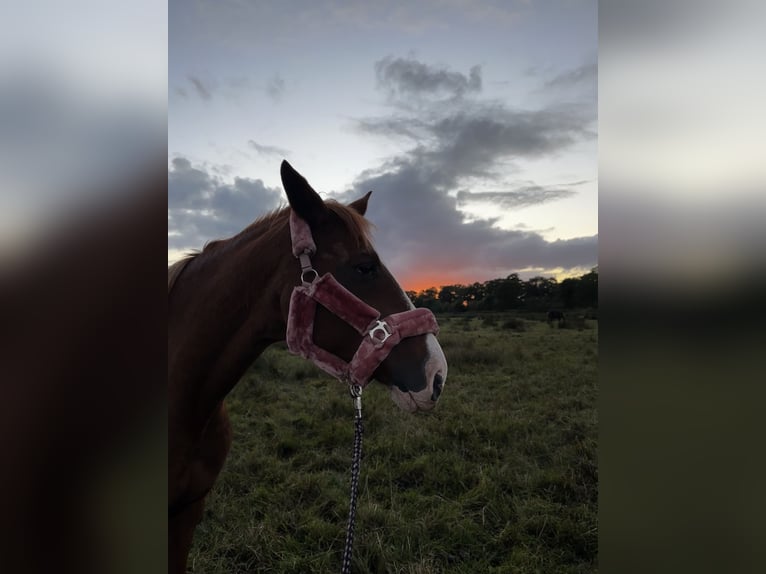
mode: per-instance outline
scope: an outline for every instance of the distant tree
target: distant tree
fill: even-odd
[[[559,283],[556,279],[537,276],[523,282],[515,272],[503,278],[493,279],[482,283],[476,282],[468,285],[456,284],[429,288],[418,292],[410,291],[406,292],[416,307],[426,307],[437,313],[446,311],[459,312],[469,310],[505,310],[523,308],[536,311],[554,308],[592,307],[596,308],[598,304],[598,267],[594,267],[589,273],[577,278],[568,278]]]
[[[460,295],[465,303],[465,307],[477,308],[481,308],[481,303],[485,296],[486,292],[484,284],[476,282],[470,285],[462,286],[460,293]]]
[[[561,299],[565,308],[582,307],[598,308],[598,271],[595,267],[592,271],[578,278],[569,278],[562,281],[560,285],[560,289]]]
[[[596,267],[590,272],[580,277],[577,291],[576,302],[579,307],[598,307],[598,272]]]
[[[580,280],[573,278],[567,278],[562,281],[559,289],[562,302],[565,308],[573,308],[576,304],[578,281]]]
[[[423,307],[431,309],[433,311],[440,311],[437,299],[437,289],[432,287],[418,293],[414,301],[415,307]]]
[[[532,310],[544,310],[552,306],[558,298],[559,289],[556,279],[537,276],[530,279],[524,282],[524,289],[523,298],[525,308]]]
[[[441,287],[438,294],[438,299],[446,304],[450,304],[455,302],[458,298],[459,285],[449,285]]]
[[[508,275],[505,279],[497,279],[489,281],[485,283],[487,298],[491,299],[490,304],[490,308],[497,310],[505,310],[518,308],[521,304],[523,292],[523,285],[517,274]]]
[[[552,296],[556,290],[557,282],[555,278],[547,278],[539,276],[531,278],[524,283],[524,289],[525,299],[536,298],[548,298]]]

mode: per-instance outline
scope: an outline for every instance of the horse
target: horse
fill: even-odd
[[[168,349],[169,485],[168,560],[170,573],[184,573],[195,528],[202,516],[205,499],[223,466],[233,438],[224,399],[255,359],[271,344],[287,340],[289,349],[310,359],[330,373],[361,387],[373,378],[388,387],[394,403],[409,412],[433,410],[447,381],[447,362],[434,334],[439,330],[429,310],[416,308],[380,259],[372,245],[369,221],[364,217],[371,192],[347,205],[331,200],[324,201],[302,176],[284,160],[279,171],[289,205],[261,217],[233,237],[208,243],[204,249],[170,266],[168,272]],[[307,322],[307,333],[295,325]],[[371,320],[367,327],[360,328],[358,323]],[[351,310],[336,309],[350,304]]]
[[[548,324],[552,326],[554,320],[558,321],[559,326],[563,325],[565,321],[565,316],[563,312],[559,310],[550,310],[547,315],[547,320]]]

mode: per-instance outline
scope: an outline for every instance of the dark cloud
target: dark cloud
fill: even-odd
[[[417,97],[429,97],[446,95],[453,98],[459,98],[470,92],[480,92],[482,87],[481,67],[477,65],[472,67],[467,76],[458,72],[432,67],[413,59],[387,57],[375,63],[375,71],[378,85],[387,91],[391,98],[416,96]]]
[[[578,141],[596,138],[591,126],[594,118],[592,106],[574,104],[553,106],[538,110],[514,110],[500,103],[466,102],[457,109],[441,109],[436,105],[432,110],[412,116],[399,115],[387,118],[366,119],[357,123],[357,128],[368,134],[409,139],[415,146],[407,153],[431,168],[431,178],[437,178],[443,186],[454,186],[462,179],[469,177],[492,177],[494,167],[502,160],[512,160],[516,158],[536,158],[561,151]]]
[[[268,155],[277,156],[283,158],[288,156],[289,152],[285,149],[274,146],[264,145],[259,144],[253,140],[248,140],[248,145],[262,155]]]
[[[589,129],[589,118],[586,110],[576,106],[560,106],[537,110],[512,110],[501,104],[470,106],[459,112],[440,119],[430,127],[436,142],[425,155],[427,159],[440,166],[447,176],[457,181],[464,176],[491,176],[491,170],[499,160],[530,157],[540,157],[560,151],[580,140],[596,137]]]
[[[210,89],[202,82],[202,80],[195,76],[190,75],[186,77],[192,85],[195,91],[202,100],[206,101],[210,101],[212,97]]]
[[[524,269],[589,268],[597,264],[597,235],[566,240],[547,241],[539,233],[523,230],[502,230],[493,226],[494,221],[482,220],[467,222],[458,208],[458,200],[443,192],[416,161],[402,160],[389,164],[378,173],[368,173],[354,184],[354,188],[338,197],[344,201],[350,201],[373,189],[367,216],[375,225],[375,243],[382,258],[402,282],[409,282],[419,277],[449,275],[481,280],[502,276]]]
[[[454,189],[462,179],[473,177],[492,177],[499,162],[509,162],[516,158],[538,158],[560,152],[579,141],[595,138],[594,124],[596,118],[595,93],[585,101],[556,102],[537,109],[513,108],[503,102],[463,98],[463,94],[472,91],[478,92],[481,87],[481,75],[479,66],[473,67],[469,76],[430,66],[412,59],[394,59],[389,57],[374,64],[379,85],[389,96],[394,109],[392,115],[376,118],[363,118],[355,126],[363,133],[409,141],[413,147],[406,154],[430,170],[430,177],[439,181],[441,187]],[[595,69],[584,67],[554,80],[559,84],[585,80]],[[446,93],[452,98],[447,101],[428,99],[427,95],[441,95]]]
[[[168,248],[181,249],[200,248],[208,241],[233,235],[240,231],[261,215],[278,207],[283,199],[281,190],[266,187],[261,180],[235,178],[233,183],[226,183],[202,167],[192,165],[187,158],[177,157],[172,160],[168,175]]]
[[[561,187],[547,187],[535,185],[511,191],[485,192],[473,192],[461,190],[456,195],[458,205],[463,205],[479,203],[489,203],[501,208],[518,208],[541,204],[573,196],[577,192]]]

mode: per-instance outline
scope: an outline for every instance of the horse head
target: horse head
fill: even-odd
[[[294,217],[307,224],[306,231],[293,231],[293,244],[295,248],[297,234],[312,244],[311,273],[302,272],[299,265],[295,265],[294,281],[288,281],[281,295],[283,312],[288,328],[288,347],[291,343],[290,328],[295,322],[306,321],[310,324],[309,345],[327,359],[319,360],[310,350],[302,353],[328,372],[327,363],[350,364],[364,354],[362,344],[369,346],[387,338],[388,328],[373,328],[366,332],[354,327],[354,320],[345,320],[339,316],[361,313],[363,323],[374,317],[363,313],[375,312],[382,318],[408,317],[409,322],[430,321],[434,328],[416,331],[423,334],[409,336],[405,333],[376,367],[371,377],[388,386],[395,404],[407,411],[429,410],[434,407],[443,389],[447,375],[447,362],[435,336],[435,321],[429,312],[413,311],[414,307],[396,280],[381,261],[370,240],[370,223],[364,218],[371,192],[346,206],[329,199],[326,203],[300,174],[285,161],[281,165],[282,182]],[[310,281],[331,275],[324,284],[334,283],[333,290],[324,295],[322,302],[335,298],[335,305],[313,304],[299,310],[294,294],[303,280],[305,294],[313,289]]]

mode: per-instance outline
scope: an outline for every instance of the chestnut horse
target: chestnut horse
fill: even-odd
[[[285,339],[292,290],[301,282],[301,269],[292,252],[289,220],[292,212],[307,223],[317,248],[312,263],[319,277],[330,272],[344,288],[385,317],[413,309],[412,304],[371,246],[368,221],[364,218],[370,193],[346,206],[334,201],[324,202],[301,175],[283,161],[280,174],[290,207],[264,216],[233,237],[208,244],[203,251],[170,266],[168,280],[169,545],[169,570],[173,573],[184,573],[195,527],[202,516],[204,501],[223,465],[231,442],[231,431],[224,404],[224,399],[255,359],[271,344]],[[389,387],[395,404],[409,412],[434,408],[447,377],[447,363],[435,336],[429,333],[402,339],[373,373],[373,377]],[[314,343],[348,363],[362,341],[359,332],[320,305],[313,323]]]

